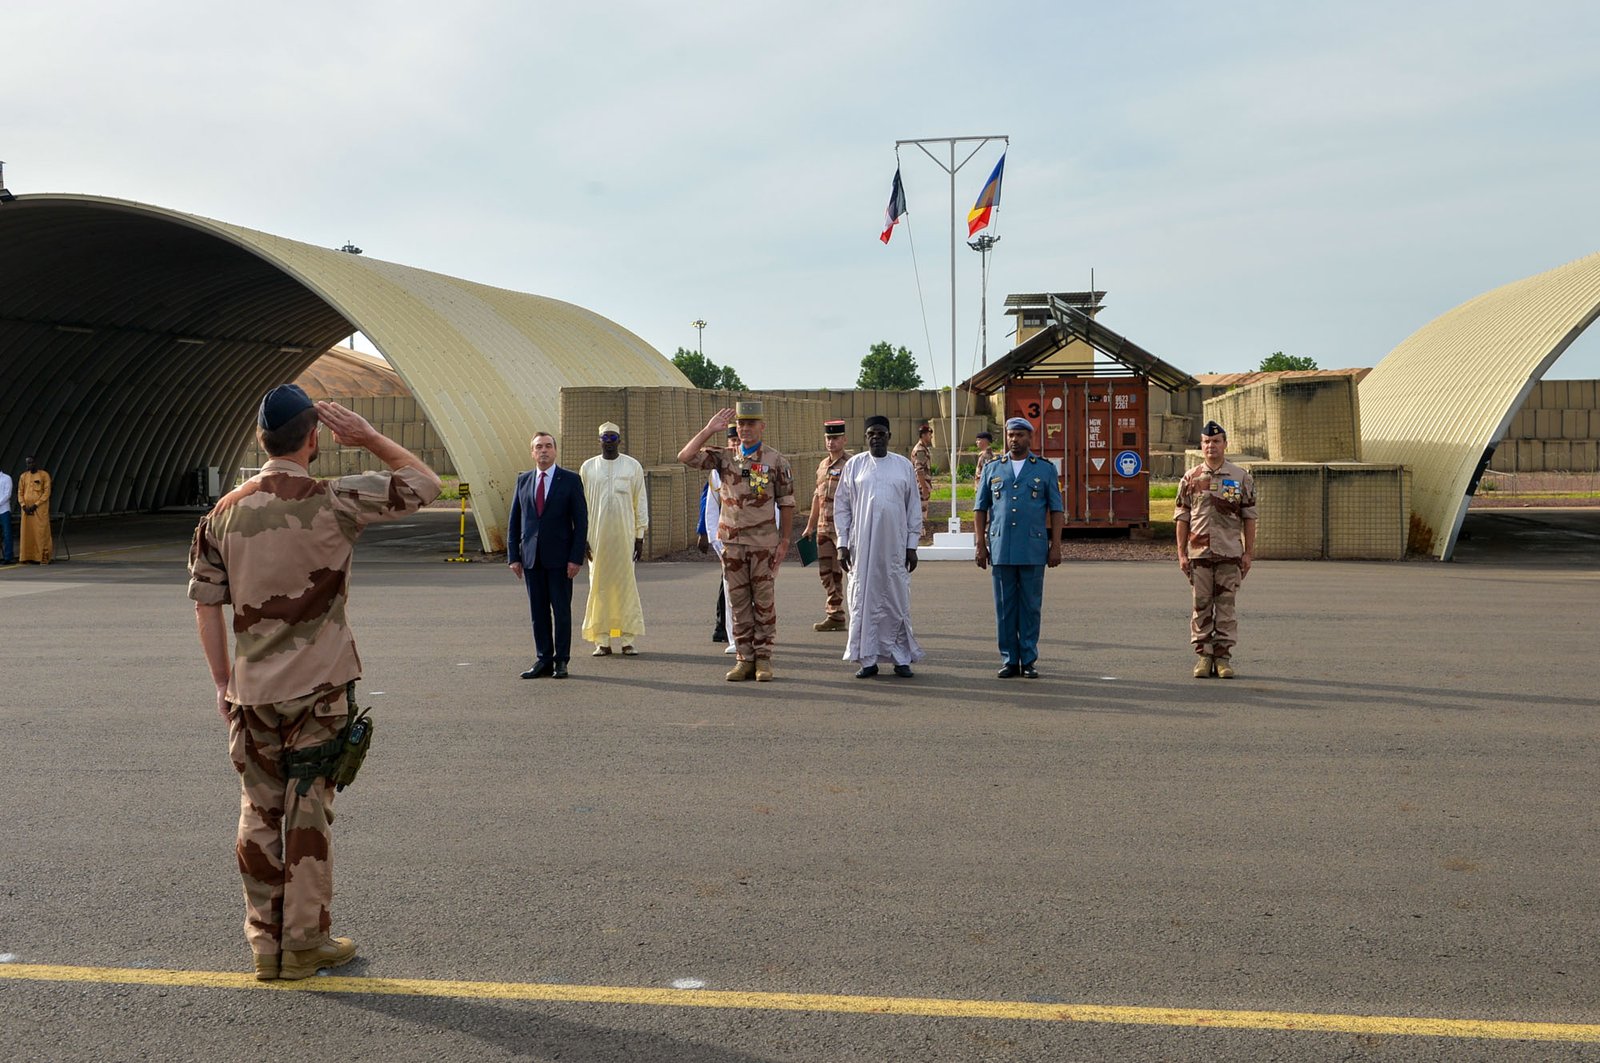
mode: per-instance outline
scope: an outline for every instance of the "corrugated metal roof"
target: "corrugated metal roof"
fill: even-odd
[[[993,393],[1009,379],[1028,375],[1036,369],[1054,376],[1060,371],[1048,367],[1049,358],[1075,340],[1082,341],[1120,367],[1148,377],[1153,382],[1169,391],[1192,387],[1197,382],[1190,375],[1160,359],[1092,318],[1086,313],[1050,295],[1044,295],[1053,322],[963,383],[959,387],[985,394]]]
[[[438,430],[462,477],[473,483],[474,513],[484,546],[500,548],[516,473],[529,464],[528,440],[533,431],[558,427],[560,388],[566,385],[690,385],[677,368],[638,336],[589,310],[556,300],[499,289],[360,255],[352,255],[189,214],[122,200],[76,195],[28,195],[0,205],[0,380],[0,462],[9,468],[35,450],[54,476],[61,510],[78,514],[150,509],[185,501],[194,467],[236,465],[261,394],[276,383],[294,379],[333,343],[359,329],[384,354]]]
[[[1480,295],[1431,321],[1393,349],[1359,385],[1363,458],[1371,462],[1403,464],[1412,468],[1412,548],[1450,558],[1468,505],[1468,491],[1494,443],[1503,438],[1511,420],[1534,385],[1579,334],[1600,315],[1600,257],[1600,252]]]
[[[1353,376],[1359,381],[1372,371],[1370,367],[1325,370],[1252,371],[1218,374],[1198,374],[1195,378],[1200,386],[1215,387],[1241,387],[1264,381],[1283,378]]]

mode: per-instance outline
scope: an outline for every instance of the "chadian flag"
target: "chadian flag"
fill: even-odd
[[[1003,153],[1001,158],[998,162],[968,215],[969,237],[990,224],[993,212],[998,207],[999,203],[1005,157]]]
[[[892,231],[898,220],[907,213],[906,202],[901,179],[900,170],[897,166],[892,185],[891,196],[886,210],[885,227],[880,236],[880,240],[886,244],[890,241]]]

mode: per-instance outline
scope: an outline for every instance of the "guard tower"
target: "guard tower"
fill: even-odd
[[[1007,313],[1018,317],[1018,345],[960,386],[987,397],[995,420],[1023,417],[1034,425],[1034,450],[1055,463],[1062,484],[1066,529],[1130,529],[1149,525],[1149,389],[1152,384],[1172,393],[1196,385],[1197,380],[1097,322],[1104,291],[1011,295],[1006,299]]]

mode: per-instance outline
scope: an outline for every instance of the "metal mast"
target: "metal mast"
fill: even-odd
[[[949,531],[956,534],[960,531],[957,513],[957,422],[958,414],[956,386],[957,373],[956,326],[957,316],[956,285],[957,211],[955,193],[955,176],[987,143],[997,140],[1009,145],[1009,135],[988,135],[945,138],[897,140],[895,146],[914,145],[949,175],[950,201],[950,301],[951,311],[950,334],[951,366],[950,388],[951,392],[949,426],[950,462],[949,469],[951,488]],[[947,145],[949,164],[929,150],[928,145]],[[956,158],[957,144],[974,144],[969,154],[958,163]]]

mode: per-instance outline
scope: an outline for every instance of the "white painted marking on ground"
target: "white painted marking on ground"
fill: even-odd
[[[463,667],[470,666],[471,662],[457,662],[457,667]]]
[[[1119,678],[1115,676],[1100,676],[1099,679],[1106,681],[1115,681]]]
[[[673,989],[684,990],[693,990],[705,988],[706,984],[704,980],[696,978],[681,978],[673,980],[670,984]]]
[[[38,593],[54,592],[93,586],[89,583],[49,582],[45,581],[34,582],[19,580],[0,586],[0,599]]]
[[[17,954],[8,952],[6,953],[0,953],[0,963],[17,963],[20,958]]]
[[[379,690],[380,691],[369,691],[368,694],[370,696],[378,696],[383,695],[387,692]]]

